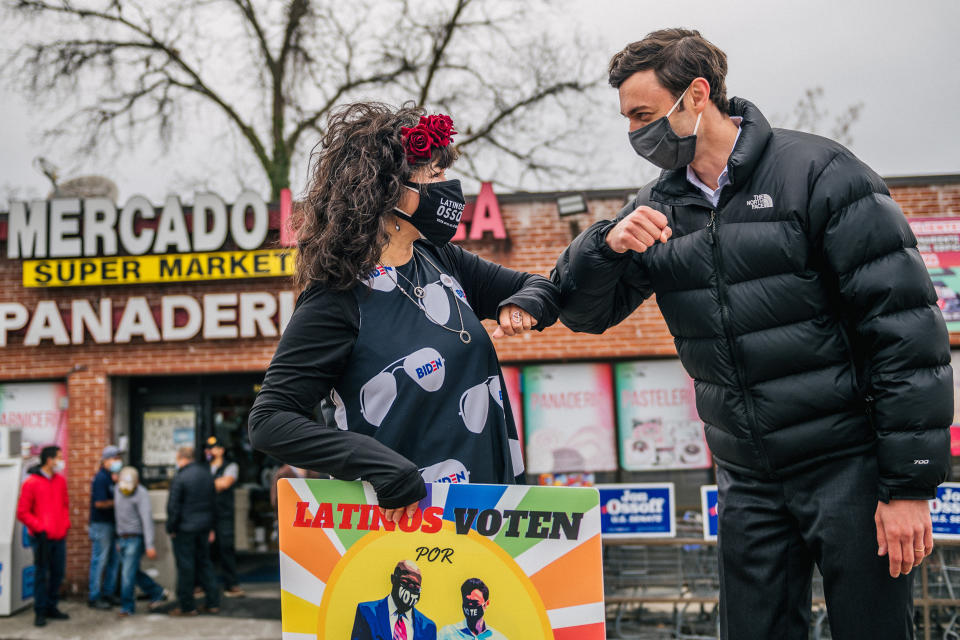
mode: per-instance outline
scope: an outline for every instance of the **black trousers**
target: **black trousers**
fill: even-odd
[[[224,585],[228,589],[238,585],[234,524],[232,520],[218,520],[215,529],[215,538],[212,548],[212,554],[215,564],[219,565]]]
[[[835,640],[896,640],[913,638],[912,573],[895,579],[890,577],[887,556],[879,558],[874,517],[877,506],[878,467],[873,456],[855,456],[827,462],[798,475],[773,481],[758,480],[723,469],[718,470],[719,505],[720,611],[721,637],[730,640],[807,640],[810,623],[812,573],[814,562],[821,570],[831,634]]]
[[[45,616],[57,609],[60,588],[64,577],[66,556],[65,551],[65,539],[55,540],[49,540],[44,533],[30,538],[34,561],[34,608],[36,615]]]
[[[210,555],[209,532],[178,532],[173,539],[173,546],[177,571],[177,593],[180,609],[185,612],[196,609],[193,592],[195,583],[199,584],[206,594],[206,607],[220,607],[220,595]]]

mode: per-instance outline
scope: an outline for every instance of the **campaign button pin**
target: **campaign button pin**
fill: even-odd
[[[445,286],[449,288],[454,288],[454,281],[449,275],[445,274],[440,274],[440,282]]]

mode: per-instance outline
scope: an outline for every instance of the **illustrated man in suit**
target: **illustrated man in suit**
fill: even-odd
[[[407,560],[398,563],[391,577],[392,589],[390,594],[381,600],[359,603],[357,607],[351,640],[436,640],[437,636],[436,624],[414,608],[420,598],[422,573],[414,562]]]

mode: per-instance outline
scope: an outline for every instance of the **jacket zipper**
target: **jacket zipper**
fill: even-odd
[[[723,266],[721,252],[717,236],[717,221],[716,210],[711,209],[710,220],[707,226],[708,240],[711,245],[714,260],[720,309],[722,322],[730,351],[731,358],[735,366],[739,384],[744,400],[747,416],[748,427],[754,444],[760,456],[763,468],[768,474],[773,475],[768,458],[757,431],[752,397],[746,383],[746,376],[741,362],[737,355],[735,339],[729,317],[729,311],[727,305],[726,286],[723,274]]]

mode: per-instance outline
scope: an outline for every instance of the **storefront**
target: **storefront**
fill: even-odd
[[[295,301],[288,282],[293,257],[280,231],[290,200],[271,206],[247,191],[235,197],[232,206],[215,194],[197,194],[191,208],[170,197],[160,206],[136,196],[120,204],[98,198],[12,203],[9,212],[0,213],[0,423],[22,427],[35,455],[41,445],[57,441],[66,451],[73,529],[68,540],[68,582],[74,591],[83,591],[90,549],[86,534],[90,483],[104,445],[119,442],[148,485],[162,492],[173,472],[173,453],[180,444],[200,445],[206,437],[217,434],[240,467],[236,546],[245,553],[272,553],[274,512],[269,500],[270,479],[279,462],[252,450],[246,437],[246,416]],[[698,511],[700,485],[713,482],[713,467],[695,408],[692,389],[653,299],[603,336],[574,334],[561,326],[495,343],[505,367],[505,383],[524,435],[522,439],[530,482],[674,482],[680,511]],[[495,195],[486,185],[468,211],[458,241],[466,248],[511,268],[547,274],[570,239],[595,221],[613,216],[630,194],[630,190]],[[912,218],[960,218],[960,175],[889,180],[894,196]],[[929,253],[942,256],[935,279],[948,313],[960,288],[952,284],[950,233],[960,248],[960,228],[929,225]],[[960,346],[960,325],[952,340]]]

